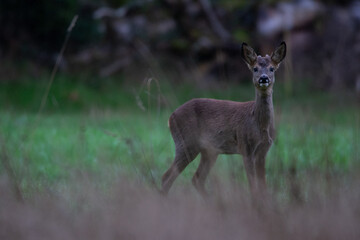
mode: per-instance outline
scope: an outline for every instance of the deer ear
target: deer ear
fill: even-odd
[[[243,43],[241,49],[241,56],[243,59],[248,65],[249,66],[253,66],[255,64],[257,57],[257,56],[254,50],[249,46],[245,43]]]
[[[281,43],[275,50],[271,55],[271,59],[274,64],[279,65],[281,61],[285,58],[286,54],[286,46],[285,42],[281,42]]]

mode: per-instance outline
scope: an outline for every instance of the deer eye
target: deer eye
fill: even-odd
[[[273,72],[274,72],[274,67],[270,67],[270,71]]]
[[[255,72],[259,71],[258,70],[258,68],[256,67],[252,70]]]

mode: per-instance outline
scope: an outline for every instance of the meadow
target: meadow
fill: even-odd
[[[42,223],[42,219],[50,219],[42,235],[56,239],[77,237],[92,239],[181,239],[196,232],[191,238],[232,239],[237,234],[254,239],[268,234],[268,239],[287,239],[295,233],[308,230],[306,220],[315,211],[320,211],[316,206],[326,205],[314,224],[319,224],[320,232],[309,231],[302,236],[318,239],[328,239],[348,233],[348,239],[356,239],[359,233],[354,227],[359,221],[359,208],[351,204],[359,203],[360,137],[360,112],[356,97],[346,92],[330,93],[296,84],[290,94],[280,81],[275,87],[274,100],[276,120],[276,139],[268,155],[266,165],[269,191],[274,199],[266,212],[259,216],[257,210],[252,206],[247,187],[247,181],[241,157],[236,155],[220,155],[209,177],[207,186],[213,197],[205,204],[192,187],[191,180],[199,161],[199,157],[189,165],[178,179],[170,192],[169,200],[165,200],[157,194],[162,175],[170,165],[174,156],[174,146],[167,125],[168,116],[179,105],[192,98],[207,97],[247,102],[255,97],[252,85],[219,85],[215,88],[202,89],[186,84],[173,87],[159,80],[148,80],[137,85],[110,81],[100,84],[86,83],[63,76],[59,76],[52,87],[44,111],[38,112],[39,106],[45,87],[45,81],[34,84],[31,78],[16,84],[2,83],[0,89],[0,134],[2,163],[0,167],[2,192],[9,196],[2,198],[0,222],[11,228],[24,221],[20,208],[28,213],[29,221],[35,218],[34,227]],[[219,214],[225,218],[226,227],[220,227],[215,235],[210,234],[218,222],[207,220],[217,218]],[[13,203],[10,181],[22,194],[23,202]],[[336,218],[348,227],[339,230],[330,227],[337,224]],[[288,222],[284,216],[293,216],[293,224],[300,224],[299,230]],[[353,208],[343,210],[342,196]],[[101,221],[88,221],[88,215],[98,215]],[[0,236],[16,236],[2,228]],[[284,231],[272,229],[275,222],[284,227]],[[292,212],[287,212],[295,203],[301,205]],[[247,230],[238,234],[236,224]],[[264,232],[254,231],[255,226],[264,227]],[[52,223],[63,228],[52,231]],[[30,228],[20,228],[22,233],[27,234]],[[160,231],[154,230],[165,225],[167,230]],[[68,226],[68,220],[77,223],[72,227]],[[93,227],[96,234],[92,235],[87,231]],[[185,230],[173,230],[180,224]],[[65,208],[65,213],[58,218],[54,216],[59,214]],[[140,224],[137,229],[129,223]],[[194,212],[195,218],[188,217]],[[173,223],[167,223],[169,217]],[[336,209],[330,214],[329,209]]]

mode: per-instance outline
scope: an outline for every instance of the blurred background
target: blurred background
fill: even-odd
[[[0,239],[238,239],[240,235],[247,239],[359,239],[360,188],[360,0],[308,0],[287,1],[277,0],[257,1],[233,0],[0,0]],[[220,155],[208,179],[209,201],[203,201],[190,184],[200,159],[195,159],[176,180],[168,199],[159,196],[158,191],[163,173],[167,170],[174,158],[174,145],[167,125],[168,117],[181,104],[193,98],[203,97],[241,101],[252,101],[255,95],[250,72],[240,57],[240,46],[245,41],[261,55],[270,54],[282,40],[288,45],[287,55],[276,74],[273,97],[274,102],[276,137],[266,159],[266,175],[269,193],[269,204],[260,209],[250,196],[244,166],[239,155]]]
[[[287,42],[289,49],[286,70],[288,75],[277,77],[282,81],[288,81],[287,90],[292,91],[292,81],[307,81],[308,86],[327,91],[334,91],[347,89],[355,93],[360,93],[360,70],[359,66],[360,44],[360,2],[355,0],[337,1],[314,1],[310,0],[288,1],[179,0],[102,0],[57,0],[49,2],[44,0],[24,1],[2,0],[0,4],[0,53],[1,67],[0,81],[11,83],[20,81],[24,78],[31,78],[37,81],[48,73],[53,67],[65,38],[67,28],[75,15],[79,17],[60,65],[60,73],[81,78],[88,84],[100,85],[111,80],[117,83],[129,82],[139,84],[147,77],[159,77],[160,72],[172,84],[187,82],[194,83],[198,86],[208,87],[215,83],[237,83],[249,81],[249,75],[239,56],[239,50],[242,42],[247,42],[256,49],[259,54],[269,54],[283,39]]]

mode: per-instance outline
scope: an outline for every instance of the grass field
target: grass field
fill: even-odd
[[[146,84],[135,86],[105,84],[100,87],[60,78],[54,85],[49,95],[47,106],[42,114],[37,112],[45,86],[43,83],[33,84],[25,81],[18,85],[1,84],[0,134],[2,145],[2,158],[8,160],[16,182],[25,198],[31,202],[35,201],[35,206],[30,207],[36,216],[47,213],[35,199],[39,195],[62,196],[70,201],[70,206],[80,204],[75,198],[88,183],[107,197],[117,195],[113,190],[114,184],[120,184],[126,195],[120,202],[125,201],[117,210],[125,208],[132,200],[145,210],[145,217],[150,217],[153,213],[164,221],[173,214],[171,210],[164,215],[157,215],[145,207],[147,204],[162,212],[161,198],[155,194],[162,175],[171,164],[174,154],[174,146],[167,125],[167,118],[174,109],[182,103],[194,97],[211,97],[241,101],[252,100],[254,93],[253,87],[247,85],[220,87],[216,89],[200,90],[186,85],[173,88],[160,84],[160,91],[154,83],[150,87]],[[277,137],[267,157],[267,179],[270,191],[281,204],[289,204],[294,194],[306,204],[311,201],[315,191],[318,196],[327,196],[332,193],[347,190],[351,192],[360,170],[360,111],[354,97],[345,93],[338,94],[324,93],[314,90],[297,90],[292,94],[286,94],[280,82],[275,88],[274,99]],[[225,210],[234,207],[237,200],[243,203],[235,212],[250,206],[249,199],[237,192],[232,185],[247,192],[246,177],[241,157],[236,155],[229,156],[221,155],[218,160],[208,181],[208,187],[215,196],[223,195],[224,189],[228,189],[227,196],[233,191],[234,197],[224,198]],[[177,180],[172,190],[173,200],[164,204],[165,208],[175,207],[180,193],[190,194],[175,212],[188,211],[191,199],[195,198],[195,207],[202,205],[194,191],[190,181],[198,164],[198,157]],[[213,217],[218,214],[217,209],[219,202],[211,202],[209,206],[199,207]],[[132,189],[128,195],[128,185],[141,186],[144,195],[151,202],[143,201]],[[145,224],[133,238],[128,236],[123,239],[139,239],[149,226]],[[3,163],[0,168],[3,178],[8,178]],[[136,209],[133,217],[140,217],[141,211]],[[103,217],[110,210],[108,209],[99,214]],[[304,212],[311,212],[311,207],[307,207]],[[251,211],[247,209],[244,214],[251,215]],[[228,224],[236,224],[227,218]],[[273,217],[283,217],[282,213]],[[193,221],[202,222],[202,218]],[[294,221],[301,221],[303,216]],[[185,216],[181,221],[189,219]],[[99,206],[95,211],[101,211]],[[69,218],[75,221],[71,214]],[[101,229],[101,224],[96,227]]]

